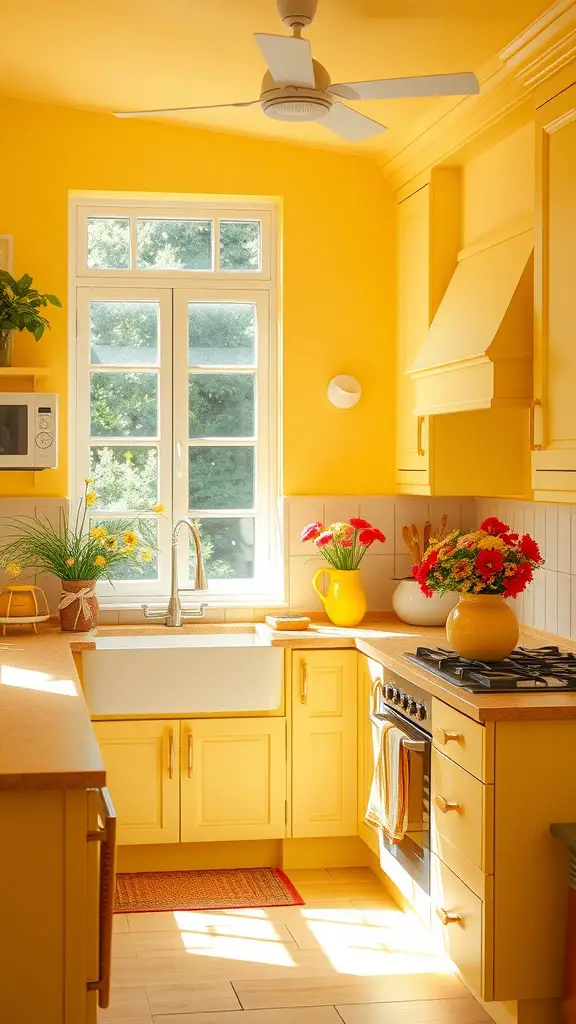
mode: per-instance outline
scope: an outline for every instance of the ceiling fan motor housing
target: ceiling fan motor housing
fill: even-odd
[[[327,90],[330,85],[330,78],[325,68],[317,61],[313,60],[315,83],[314,87],[284,85],[278,86],[268,71],[262,82],[260,102],[263,112],[273,119],[296,122],[319,120],[329,112],[332,106],[332,98]]]
[[[282,20],[284,24],[291,28],[300,27],[305,27],[311,24],[314,18],[319,0],[277,0],[278,9]]]

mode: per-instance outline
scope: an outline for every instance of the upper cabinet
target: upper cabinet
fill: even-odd
[[[397,367],[397,480],[400,491],[407,490],[411,493],[429,494],[429,443],[427,418],[414,416],[415,387],[407,372],[429,327],[429,217],[430,187],[427,185],[404,200],[398,207],[398,344]]]
[[[576,318],[576,290],[573,278],[576,259],[576,84],[543,105],[537,112],[537,182],[539,221],[537,226],[536,279],[535,400],[532,475],[536,499],[558,502],[574,502],[576,489],[576,403],[574,399],[574,383],[576,379],[576,346],[574,338]]]
[[[496,495],[514,498],[530,497],[530,418],[533,388],[533,272],[534,132],[528,125],[478,155],[461,158],[460,166],[433,168],[429,182],[398,203],[398,378],[396,483],[399,493],[430,495]]]
[[[459,171],[455,169],[440,169],[433,171],[430,182],[398,204],[398,341],[397,364],[397,441],[396,480],[400,493],[431,494],[430,429],[428,416],[415,414],[415,384],[408,374],[416,358],[455,266],[459,243]]]

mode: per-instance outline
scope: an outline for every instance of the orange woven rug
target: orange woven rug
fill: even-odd
[[[305,903],[285,874],[280,869],[264,867],[258,868],[127,873],[117,874],[114,913],[172,911],[215,910],[300,905]]]

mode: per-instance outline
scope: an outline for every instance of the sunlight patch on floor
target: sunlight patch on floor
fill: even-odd
[[[434,938],[415,917],[393,907],[366,909],[325,909],[302,907],[287,908],[281,926],[283,935],[293,927],[297,938],[289,944],[279,933],[273,917],[264,909],[251,909],[211,912],[174,912],[184,951],[193,956],[258,963],[291,969],[299,965],[292,955],[298,947],[298,934],[309,932],[312,943],[308,956],[311,960],[325,959],[336,974],[369,977],[415,974],[452,974],[455,969],[451,961],[437,950]]]

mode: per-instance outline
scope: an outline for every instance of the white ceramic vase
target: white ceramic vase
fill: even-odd
[[[434,593],[432,597],[427,597],[423,594],[417,581],[413,579],[400,580],[392,596],[392,607],[400,620],[412,625],[427,626],[440,626],[445,625],[448,615],[458,602],[459,594],[455,592],[450,592],[444,595]]]

